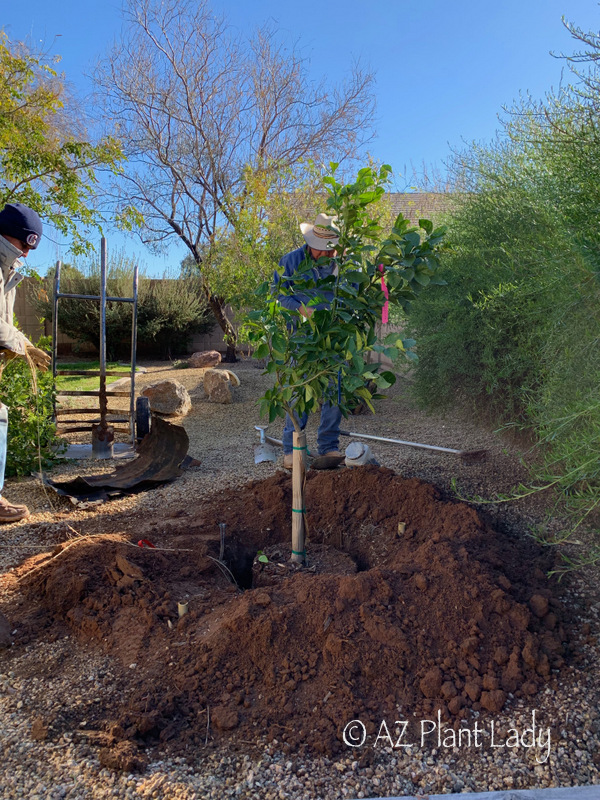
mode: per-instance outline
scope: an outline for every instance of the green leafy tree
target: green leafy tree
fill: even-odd
[[[87,141],[83,132],[75,126],[73,119],[82,120],[81,111],[67,95],[64,77],[55,70],[58,57],[50,61],[42,54],[33,53],[22,43],[11,42],[4,32],[0,30],[0,207],[9,202],[21,202],[33,208],[62,233],[71,237],[73,252],[81,252],[91,247],[86,240],[89,227],[98,227],[101,219],[96,207],[96,171],[101,167],[116,170],[123,156],[115,138],[107,137],[94,144]]]
[[[238,318],[264,301],[256,292],[262,283],[271,280],[277,264],[284,254],[305,244],[300,229],[300,222],[314,219],[327,201],[323,183],[323,172],[311,162],[279,173],[253,173],[248,169],[245,177],[246,197],[239,204],[234,227],[219,229],[214,244],[203,252],[203,268],[221,297],[229,297],[229,304]],[[393,220],[387,197],[384,195],[370,206],[371,212],[382,227],[391,227]],[[188,255],[182,265],[182,275],[197,274],[197,267],[192,257]],[[246,330],[242,327],[238,335],[243,338]]]
[[[263,308],[248,314],[248,336],[255,348],[254,357],[267,359],[266,372],[274,376],[275,384],[261,399],[261,412],[271,420],[291,414],[298,437],[301,432],[295,413],[315,412],[322,401],[337,404],[346,416],[359,396],[374,411],[372,400],[395,381],[395,374],[364,362],[368,351],[382,352],[393,359],[402,354],[414,360],[413,340],[403,340],[394,333],[385,344],[378,344],[376,331],[386,299],[381,283],[384,277],[390,303],[408,309],[427,286],[440,283],[438,255],[444,233],[443,228],[435,229],[429,220],[420,220],[419,225],[425,236],[400,214],[389,232],[383,230],[379,219],[371,214],[372,206],[383,197],[391,172],[390,166],[362,168],[353,183],[343,184],[336,179],[337,164],[331,164],[332,174],[323,180],[327,194],[326,207],[337,219],[340,235],[335,251],[337,269],[327,278],[315,280],[311,262],[308,258],[291,281],[274,286],[265,282],[259,293],[264,299]],[[301,310],[288,310],[278,300],[279,296],[310,292],[309,316],[305,317]],[[303,542],[292,550],[297,560],[302,560]],[[332,298],[325,308],[318,308],[329,294]],[[375,388],[375,393],[367,386],[370,381]]]
[[[347,413],[357,392],[369,405],[373,396],[365,385],[371,379],[381,388],[387,388],[395,379],[392,372],[375,373],[376,366],[365,364],[364,354],[372,350],[396,359],[401,352],[409,359],[415,359],[412,340],[403,340],[394,333],[392,345],[378,345],[376,331],[386,299],[381,284],[382,273],[389,293],[389,302],[406,310],[426,286],[441,282],[438,276],[438,252],[444,233],[443,229],[435,229],[427,219],[419,221],[426,238],[400,214],[385,239],[379,220],[370,215],[370,206],[384,194],[391,170],[386,164],[378,170],[370,167],[360,170],[355,183],[341,184],[335,178],[336,164],[331,164],[333,174],[323,180],[328,193],[325,207],[338,218],[340,241],[336,248],[337,275],[315,282],[310,261],[298,272],[291,286],[262,284],[259,295],[265,300],[262,308],[248,315],[249,338],[256,345],[255,358],[268,358],[266,371],[276,376],[276,385],[262,400],[262,410],[272,421],[295,408],[298,413],[315,411],[323,399],[337,404]],[[299,311],[285,308],[277,300],[278,296],[308,291],[315,295],[309,307],[323,302],[322,291],[333,292],[331,308],[317,309],[307,320]]]

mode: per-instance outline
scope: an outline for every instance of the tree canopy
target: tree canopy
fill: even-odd
[[[73,252],[88,250],[87,233],[90,227],[97,227],[101,221],[94,200],[96,185],[96,170],[100,167],[116,168],[123,156],[115,138],[107,137],[94,144],[86,140],[84,133],[73,119],[81,120],[81,114],[67,94],[64,77],[54,68],[59,58],[50,60],[43,54],[34,53],[23,43],[10,41],[6,34],[0,30],[0,207],[9,202],[21,202],[34,209],[62,233],[71,237]]]
[[[220,237],[237,228],[257,181],[280,187],[271,177],[314,157],[320,162],[334,154],[337,160],[353,152],[370,135],[373,110],[372,76],[355,66],[342,87],[324,81],[318,85],[309,79],[306,62],[293,47],[287,48],[272,31],[262,29],[250,38],[235,37],[222,18],[215,16],[205,0],[129,0],[126,11],[127,27],[121,39],[99,69],[96,77],[105,97],[106,115],[123,142],[129,161],[116,188],[117,207],[125,224],[138,224],[143,241],[160,245],[175,236],[184,243],[201,272],[204,294],[232,349],[237,338],[223,308],[230,298],[219,294],[220,287],[214,286],[208,264]]]

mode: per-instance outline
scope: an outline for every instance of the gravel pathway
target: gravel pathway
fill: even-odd
[[[600,602],[597,572],[589,570],[563,582],[562,595],[579,616],[584,627],[573,665],[562,671],[535,700],[535,709],[514,698],[502,714],[495,715],[493,742],[489,719],[465,721],[460,744],[451,740],[450,732],[431,729],[437,720],[414,720],[409,709],[398,709],[398,721],[411,719],[424,734],[405,746],[393,747],[402,731],[395,720],[361,720],[369,732],[362,747],[350,747],[334,761],[324,757],[298,759],[282,741],[264,742],[258,730],[246,753],[216,749],[209,738],[204,748],[166,760],[155,750],[147,752],[148,768],[141,774],[116,772],[100,764],[98,744],[101,734],[93,728],[94,710],[125,699],[133,681],[101,648],[76,642],[67,631],[53,641],[42,633],[32,642],[20,642],[18,629],[13,634],[13,647],[0,652],[0,736],[2,743],[0,798],[179,798],[334,799],[600,784],[600,671],[598,653]],[[268,384],[252,361],[235,365],[242,382],[230,407],[204,401],[200,370],[173,370],[155,363],[140,380],[141,386],[159,377],[177,377],[191,392],[194,408],[184,422],[191,439],[190,454],[202,461],[171,485],[85,511],[71,507],[65,499],[47,495],[36,480],[9,481],[5,491],[10,500],[27,502],[33,514],[28,521],[3,527],[0,542],[0,610],[22,600],[13,572],[20,563],[52,548],[86,519],[100,531],[115,530],[111,520],[129,510],[141,511],[153,521],[214,490],[272,474],[280,465],[253,463],[254,427],[259,421],[256,399]],[[453,478],[466,493],[489,494],[495,490],[505,491],[525,476],[519,461],[520,450],[471,420],[459,409],[448,415],[427,416],[413,407],[407,392],[409,380],[404,377],[378,408],[377,417],[354,416],[346,426],[354,430],[469,450],[488,447],[491,456],[485,464],[465,467],[458,458],[387,445],[373,447],[381,463],[407,476],[419,476],[449,490]],[[523,536],[528,524],[544,521],[545,498],[535,497],[525,505],[484,507],[496,525]],[[92,461],[60,466],[51,475],[56,478],[107,471],[108,464]],[[535,747],[530,739],[535,710]],[[279,438],[281,423],[271,426]],[[339,720],[341,730],[351,720]],[[310,425],[309,447],[315,431]]]

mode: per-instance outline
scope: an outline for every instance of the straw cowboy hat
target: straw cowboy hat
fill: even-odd
[[[327,250],[333,250],[339,242],[339,232],[337,228],[337,218],[333,216],[328,216],[324,214],[318,214],[315,221],[314,225],[307,223],[301,223],[300,228],[303,236],[309,247],[322,251]]]

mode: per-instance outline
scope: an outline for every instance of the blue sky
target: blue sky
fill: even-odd
[[[498,127],[498,114],[523,92],[538,97],[559,84],[565,63],[551,56],[550,51],[570,53],[577,47],[560,21],[563,15],[586,30],[600,30],[600,8],[597,0],[504,0],[499,4],[474,0],[422,0],[417,3],[400,0],[351,0],[328,4],[307,0],[303,4],[270,0],[213,0],[213,8],[226,16],[233,27],[245,33],[269,20],[290,43],[297,43],[310,64],[310,70],[315,79],[325,76],[332,81],[340,80],[353,59],[359,59],[376,73],[377,137],[369,148],[375,158],[392,164],[397,173],[410,176],[413,168],[432,167],[442,168],[453,148],[461,148],[465,142],[490,140]],[[79,93],[85,94],[91,87],[87,75],[121,29],[121,2],[89,0],[31,0],[23,6],[13,3],[3,9],[2,24],[11,39],[26,39],[62,56],[60,67]],[[136,239],[124,240],[111,233],[108,246],[125,243],[131,252],[136,252],[154,273],[162,272],[169,264],[176,268],[183,252],[175,247],[167,260],[150,255]],[[46,241],[29,259],[29,265],[43,271],[58,257],[68,259],[67,243]],[[405,179],[399,176],[398,185],[403,186]]]

